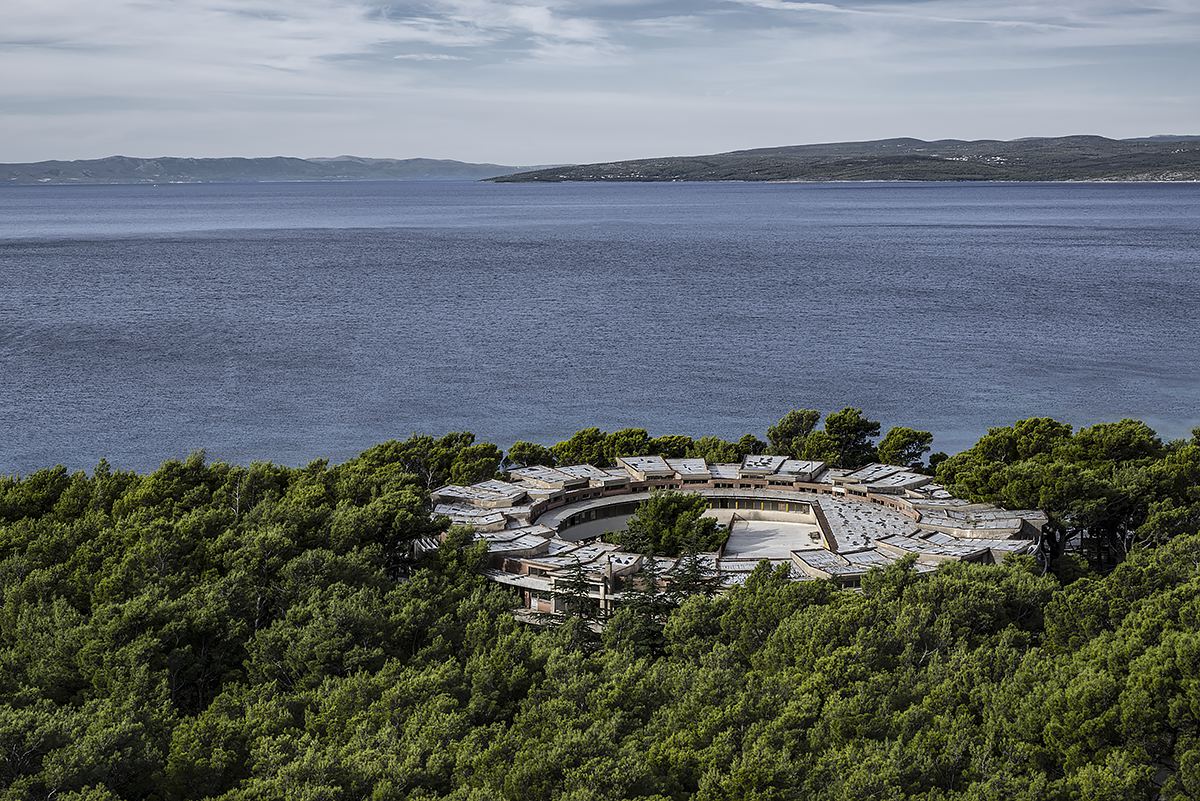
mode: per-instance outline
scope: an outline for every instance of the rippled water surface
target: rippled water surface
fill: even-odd
[[[789,408],[858,405],[880,419],[934,430],[940,450],[965,448],[989,426],[1044,413],[1079,424],[1136,415],[1175,437],[1200,423],[1200,185],[780,184],[513,185],[389,183],[0,188],[0,473],[57,464],[88,468],[102,456],[121,466],[147,468],[196,448],[234,461],[343,459],[384,438],[465,428],[504,445],[517,438],[553,441],[584,425],[732,436],[759,431]]]

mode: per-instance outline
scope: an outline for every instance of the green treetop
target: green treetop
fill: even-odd
[[[920,467],[923,457],[931,448],[933,436],[930,432],[913,429],[908,427],[898,426],[889,430],[878,446],[878,458],[882,463],[910,467]]]
[[[673,491],[656,491],[640,504],[629,520],[625,530],[617,535],[617,541],[629,550],[646,549],[640,552],[659,555],[677,556],[689,549],[702,551],[715,550],[723,544],[729,533],[714,518],[705,516],[708,509],[708,502],[698,494]]]

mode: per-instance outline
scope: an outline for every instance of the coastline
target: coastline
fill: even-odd
[[[2,183],[0,188],[65,187],[109,187],[128,186],[153,187],[157,186],[299,184],[373,184],[390,183],[423,184],[485,183],[496,184],[701,184],[940,184],[968,185],[1003,184],[1027,185],[1046,184],[1181,185],[1200,184],[1200,178],[1171,180],[1155,179],[986,179],[982,180],[944,179],[775,179],[761,180],[739,179],[579,179],[511,181],[494,178],[437,178],[415,179],[391,178],[363,178],[359,179],[270,179],[235,181],[114,181],[110,182],[46,181],[27,183]]]

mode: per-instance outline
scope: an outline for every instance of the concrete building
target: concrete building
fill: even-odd
[[[703,555],[716,580],[726,587],[741,583],[762,560],[787,568],[794,580],[828,579],[854,587],[869,570],[912,555],[918,571],[928,571],[947,561],[997,562],[1009,554],[1029,552],[1046,519],[1040,511],[1010,511],[957,499],[927,476],[893,465],[873,464],[853,471],[828,468],[824,463],[769,456],[749,456],[740,464],[707,464],[701,459],[664,459],[658,456],[620,457],[614,469],[583,465],[513,468],[509,481],[490,480],[471,486],[448,485],[432,492],[433,514],[470,527],[488,545],[490,578],[517,591],[528,613],[559,612],[563,582],[584,572],[589,595],[604,614],[619,605],[623,591],[636,584],[646,559],[652,559],[668,583],[677,560],[622,552],[618,546],[600,540],[605,533],[619,531],[651,490],[676,490],[696,493],[707,500],[711,515],[730,530],[728,540],[719,552]]]

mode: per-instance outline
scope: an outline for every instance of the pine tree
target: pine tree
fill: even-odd
[[[589,624],[600,622],[601,612],[598,602],[590,593],[593,583],[580,560],[575,558],[563,576],[555,579],[553,593],[556,610],[561,617],[577,619]]]
[[[718,575],[698,548],[693,544],[689,544],[679,558],[670,573],[670,579],[667,591],[667,597],[673,605],[678,605],[691,595],[702,594],[708,596],[716,594],[721,587]]]
[[[602,613],[597,600],[590,595],[592,583],[581,560],[575,559],[564,575],[555,580],[553,594],[556,612],[542,616],[544,621],[556,625],[569,649],[590,652],[598,642],[597,634],[602,620]]]

